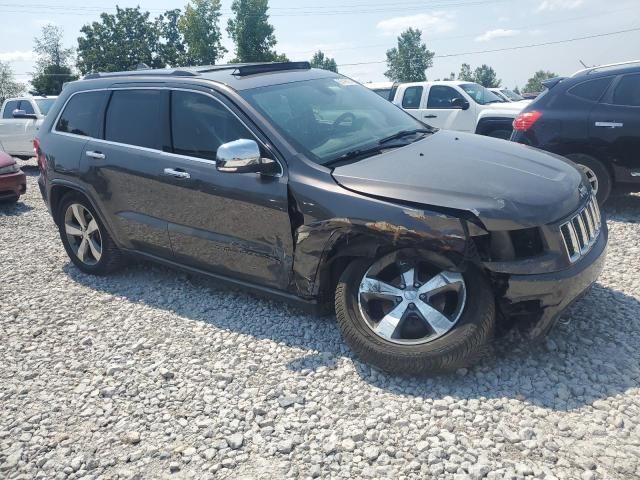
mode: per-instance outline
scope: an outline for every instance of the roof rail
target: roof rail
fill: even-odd
[[[580,74],[587,75],[591,73],[596,73],[628,65],[633,65],[637,64],[640,65],[640,60],[633,60],[629,61],[600,65],[586,68],[578,71],[573,74],[573,76],[582,75]]]
[[[108,78],[126,76],[172,76],[191,77],[201,75],[197,71],[174,69],[144,69],[140,70],[127,71],[113,72],[103,72],[91,73],[84,76],[83,79],[86,80],[102,78]]]
[[[307,70],[311,69],[310,63],[306,61],[299,62],[286,62],[250,64],[237,66],[233,74],[237,76],[246,76],[256,74],[280,71],[293,70]]]

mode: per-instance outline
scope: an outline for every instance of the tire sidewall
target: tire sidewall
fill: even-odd
[[[612,187],[612,179],[610,174],[606,167],[598,160],[586,154],[571,154],[567,156],[573,163],[580,165],[584,165],[593,171],[598,180],[598,191],[596,195],[599,204],[602,205],[609,197]]]

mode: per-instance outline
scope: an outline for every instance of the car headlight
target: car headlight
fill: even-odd
[[[6,174],[15,173],[19,171],[19,166],[15,163],[13,164],[8,166],[2,167],[0,167],[0,175]]]

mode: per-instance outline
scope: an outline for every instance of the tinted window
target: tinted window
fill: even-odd
[[[47,99],[39,99],[35,100],[41,113],[46,116],[48,113],[51,107],[55,102],[55,98],[49,98]]]
[[[243,138],[248,139],[255,138],[236,117],[225,107],[214,99],[201,94],[179,91],[172,91],[171,116],[174,152],[179,154],[208,159],[215,160],[218,147],[225,143]]]
[[[168,108],[169,94],[167,90],[117,90],[112,93],[107,112],[105,130],[105,140],[159,150],[170,151],[171,147],[169,128],[169,119]]]
[[[5,108],[3,112],[3,118],[5,119],[9,119],[13,118],[13,111],[18,109],[19,103],[19,101],[10,101],[6,103]]]
[[[452,108],[451,103],[453,99],[458,98],[464,99],[461,94],[454,89],[448,86],[435,85],[430,88],[427,108],[440,109],[448,109]]]
[[[35,114],[35,111],[33,107],[31,102],[27,100],[23,100],[20,102],[20,106],[19,108],[25,112],[27,114]]]
[[[568,90],[568,93],[581,98],[592,101],[598,101],[602,96],[608,87],[611,81],[611,77],[607,78],[601,78],[581,83]]]
[[[58,121],[56,128],[57,131],[98,138],[101,138],[100,126],[105,102],[108,95],[107,91],[98,91],[96,92],[85,92],[76,94],[71,97]]]
[[[415,86],[413,87],[408,87],[405,91],[403,98],[402,107],[408,109],[419,109],[422,95],[423,91],[423,87],[419,86]]]
[[[632,106],[640,106],[640,74],[633,75],[628,75],[622,78],[616,88],[614,94],[613,103],[617,105]]]
[[[391,89],[373,89],[373,91],[383,98],[388,100],[390,99]]]

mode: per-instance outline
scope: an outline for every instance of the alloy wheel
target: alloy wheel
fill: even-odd
[[[598,191],[599,184],[598,179],[594,171],[590,168],[586,166],[581,164],[577,164],[580,170],[584,172],[592,188],[594,195],[597,195]]]
[[[360,312],[369,328],[382,339],[396,344],[413,345],[430,342],[448,333],[456,324],[462,315],[466,301],[466,285],[463,277],[460,273],[443,270],[421,261],[406,262],[384,257],[371,266],[364,276],[359,287],[359,304]]]
[[[99,226],[96,220],[90,211],[85,207],[78,203],[73,203],[66,209],[64,220],[64,229],[68,242],[77,258],[86,265],[96,265],[100,260],[102,256],[102,238]]]

